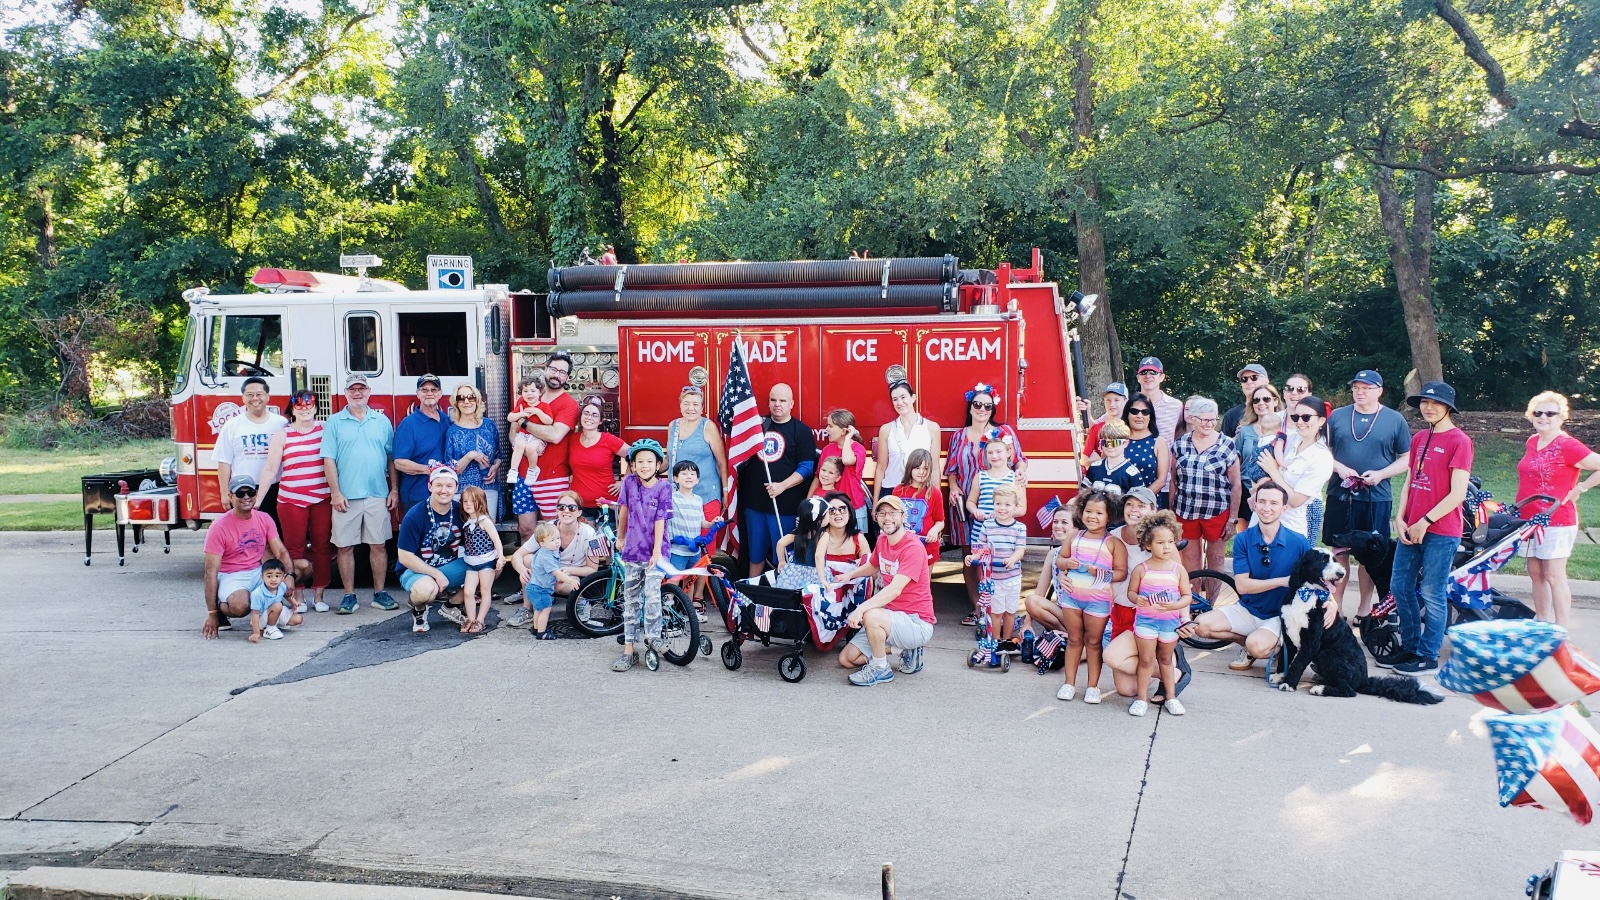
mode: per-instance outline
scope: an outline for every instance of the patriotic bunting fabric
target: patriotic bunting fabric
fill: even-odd
[[[1488,708],[1516,714],[1541,713],[1556,709],[1600,691],[1600,667],[1567,640],[1567,631],[1556,624],[1529,620],[1498,620],[1462,624],[1449,629],[1452,654],[1437,678],[1440,684],[1453,691],[1469,695]]]

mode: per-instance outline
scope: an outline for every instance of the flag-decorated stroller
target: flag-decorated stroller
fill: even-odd
[[[986,546],[977,551],[974,555],[979,572],[978,595],[980,610],[975,632],[977,647],[969,653],[967,663],[970,668],[997,668],[1002,672],[1009,672],[1010,662],[1009,655],[1000,650],[989,609],[995,592],[992,575],[992,551]]]
[[[1463,503],[1464,534],[1447,581],[1448,627],[1465,622],[1499,619],[1533,618],[1534,612],[1525,603],[1490,586],[1489,576],[1501,569],[1515,556],[1524,541],[1539,538],[1550,520],[1548,509],[1558,501],[1546,495],[1535,495],[1507,505],[1495,500],[1474,475]],[[1362,642],[1378,663],[1389,661],[1401,653],[1397,599],[1386,591],[1361,627]],[[1547,508],[1536,514],[1526,514],[1528,508]]]
[[[740,669],[743,661],[742,643],[753,640],[764,646],[788,644],[790,650],[779,659],[778,673],[786,682],[795,683],[803,679],[808,671],[803,652],[807,643],[819,651],[830,652],[855,631],[847,625],[847,617],[865,596],[865,582],[857,581],[830,592],[820,584],[809,584],[799,589],[778,586],[778,572],[771,570],[755,578],[737,581],[721,577],[711,578],[712,595],[722,615],[730,637],[721,646],[721,660],[729,671]]]

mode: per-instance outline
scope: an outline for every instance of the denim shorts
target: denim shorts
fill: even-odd
[[[550,609],[553,604],[553,592],[549,589],[542,588],[529,584],[524,586],[523,594],[533,611],[541,611]]]
[[[1096,600],[1080,601],[1063,592],[1057,598],[1058,605],[1064,609],[1074,609],[1087,616],[1104,619],[1110,617],[1112,604],[1111,600]]]

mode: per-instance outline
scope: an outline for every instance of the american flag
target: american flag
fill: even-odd
[[[1494,715],[1485,720],[1496,760],[1500,806],[1522,806],[1567,811],[1578,823],[1586,825],[1592,820],[1595,803],[1600,795],[1600,737],[1571,706],[1538,715]]]
[[[757,407],[741,341],[737,336],[733,342],[728,369],[718,404],[718,422],[727,446],[729,476],[723,506],[729,526],[725,529],[727,553],[737,554],[740,538],[738,526],[737,468],[760,449],[763,439],[762,421]]]
[[[1036,515],[1036,520],[1041,528],[1049,528],[1055,511],[1061,508],[1062,504],[1058,497],[1052,496],[1038,511]]]
[[[1600,666],[1568,642],[1566,630],[1555,624],[1530,620],[1499,620],[1461,624],[1449,629],[1452,654],[1437,678],[1449,690],[1471,695],[1488,708],[1513,713],[1538,713],[1556,709],[1600,691]]]

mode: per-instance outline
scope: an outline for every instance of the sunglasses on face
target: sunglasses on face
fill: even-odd
[[[1309,392],[1309,388],[1298,386],[1285,386],[1285,393],[1304,394]]]
[[[1151,414],[1151,410],[1147,408],[1130,407],[1126,412],[1130,415],[1147,416]]]
[[[243,488],[233,492],[235,497],[243,499],[253,498],[257,495],[257,491],[255,489]]]
[[[1541,418],[1551,418],[1558,417],[1561,413],[1558,411],[1535,410],[1532,414],[1534,417]]]
[[[558,503],[555,508],[559,511],[576,511],[580,509],[579,505],[569,504],[562,504]]]
[[[980,402],[976,401],[971,404],[972,409],[983,410],[994,410],[994,404],[990,402]]]
[[[477,398],[475,396],[467,395],[459,395],[454,398],[455,402],[461,403],[476,402]]]
[[[1258,380],[1259,376],[1252,374],[1237,377],[1240,384],[1247,384]]]
[[[847,514],[850,511],[847,507],[831,505],[827,507],[826,512],[831,515]]]
[[[1127,443],[1126,439],[1101,439],[1099,442],[1101,446],[1108,447],[1119,447]]]
[[[1254,398],[1252,402],[1257,404],[1264,403],[1271,403],[1275,399],[1270,396],[1262,396]]]
[[[1291,414],[1287,417],[1293,422],[1309,422],[1311,421],[1316,417],[1312,414]]]

